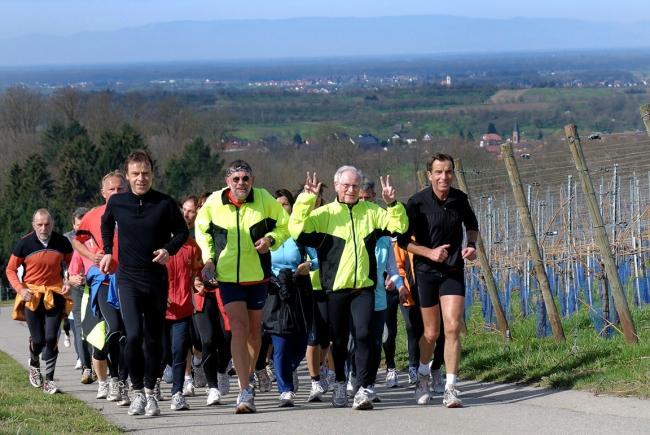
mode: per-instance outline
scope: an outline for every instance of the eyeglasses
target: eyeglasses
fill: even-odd
[[[250,181],[250,177],[248,176],[245,176],[241,177],[232,177],[232,179],[231,180],[236,184],[240,182],[241,181],[245,183],[249,182]]]

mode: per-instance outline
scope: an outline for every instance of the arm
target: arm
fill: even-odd
[[[181,248],[189,236],[189,231],[184,219],[179,209],[170,197],[168,201],[169,211],[169,215],[170,220],[169,227],[172,238],[165,244],[164,249],[168,252],[169,256],[175,255]]]
[[[84,243],[75,238],[72,242],[73,249],[85,258],[91,261],[95,264],[99,264],[103,256],[103,252],[99,251],[96,253],[92,253]]]
[[[212,263],[213,265],[216,260],[216,255],[214,241],[209,232],[213,213],[210,200],[198,211],[198,213],[195,222],[195,239],[200,250],[203,263]]]
[[[112,258],[113,240],[115,228],[115,219],[112,212],[111,201],[110,198],[101,219],[101,228],[102,240],[104,248],[104,254],[99,263],[100,271],[105,274],[109,273],[110,266]]]
[[[31,294],[29,290],[20,280],[18,276],[18,269],[22,264],[24,268],[24,259],[13,254],[12,254],[7,264],[6,269],[6,275],[8,279],[10,284],[17,294],[20,294],[24,301],[29,301],[31,298]]]

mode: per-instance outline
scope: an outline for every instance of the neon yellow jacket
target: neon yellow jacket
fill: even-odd
[[[409,228],[405,207],[400,203],[384,209],[369,201],[360,201],[351,206],[335,201],[313,210],[316,200],[316,195],[309,193],[301,193],[296,200],[289,222],[290,235],[298,242],[317,249],[322,287],[327,291],[334,291],[344,289],[356,289],[375,286],[377,271],[375,253],[375,245],[378,238],[395,233],[403,233]]]
[[[276,241],[270,249],[274,250],[281,246],[288,237],[287,225],[289,216],[282,206],[265,189],[253,188],[243,205],[239,208],[230,202],[228,196],[229,188],[225,188],[211,194],[204,205],[199,211],[195,223],[195,238],[202,252],[202,261],[212,260],[216,267],[216,277],[219,282],[240,283],[261,281],[271,276],[271,253],[259,254],[254,245],[256,241],[266,236],[272,237]]]

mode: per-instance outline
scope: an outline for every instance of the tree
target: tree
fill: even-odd
[[[215,174],[219,174],[224,163],[218,154],[211,152],[210,148],[200,136],[186,146],[180,156],[172,157],[168,162],[165,172],[165,187],[168,193],[174,197],[178,198],[191,193],[197,193],[214,189]]]
[[[143,137],[138,130],[128,124],[124,124],[119,132],[115,132],[110,130],[105,131],[100,137],[99,144],[97,148],[97,164],[96,169],[101,176],[111,171],[122,168],[126,159],[131,152],[136,149],[148,149]]]
[[[21,86],[15,86],[7,89],[0,97],[0,127],[5,129],[15,137],[22,134],[28,134],[35,133],[36,129],[42,118],[43,101],[40,93]]]
[[[489,134],[497,134],[497,130],[495,126],[491,121],[488,125],[487,132]]]

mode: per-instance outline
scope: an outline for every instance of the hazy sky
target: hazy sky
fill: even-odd
[[[162,21],[232,19],[243,18],[266,18],[271,19],[313,16],[333,17],[338,16],[376,16],[442,14],[472,17],[507,18],[520,17],[579,18],[588,20],[627,21],[650,21],[650,0],[491,0],[317,0],[243,0],[236,1],[204,0],[0,0],[0,38],[36,33],[61,35],[94,30],[110,30]]]

